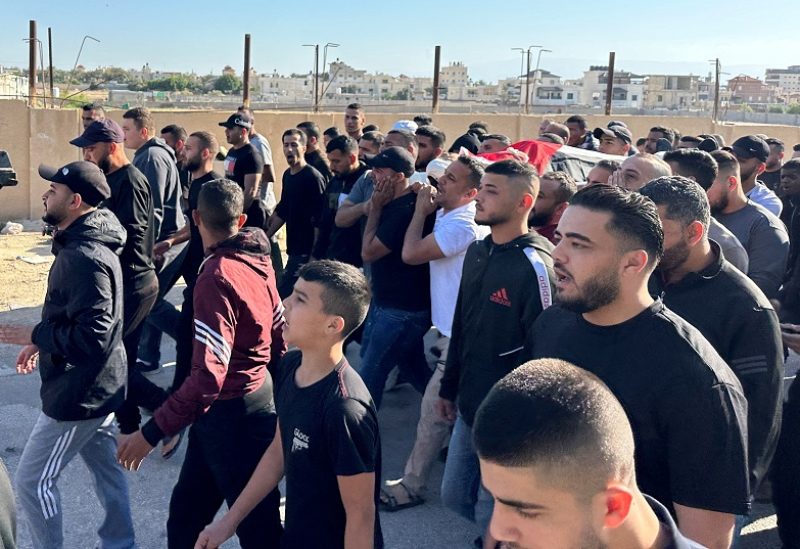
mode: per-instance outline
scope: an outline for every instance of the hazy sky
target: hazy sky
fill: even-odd
[[[244,33],[252,34],[252,66],[260,72],[306,72],[313,67],[313,50],[301,44],[334,42],[342,45],[329,51],[329,61],[337,57],[358,69],[421,76],[432,74],[434,45],[442,45],[442,65],[458,60],[468,65],[470,77],[490,81],[519,74],[521,56],[510,48],[541,45],[554,52],[542,54],[542,67],[567,78],[580,77],[589,64],[606,64],[609,50],[616,51],[616,69],[644,73],[708,73],[710,59],[719,56],[725,72],[744,73],[763,78],[764,68],[800,64],[797,30],[800,3],[789,0],[762,4],[764,12],[758,13],[752,0],[705,1],[687,0],[615,3],[583,1],[506,0],[501,2],[410,0],[399,2],[316,0],[289,3],[252,0],[225,1],[81,0],[77,2],[33,0],[0,0],[3,31],[0,35],[0,66],[27,66],[28,19],[36,19],[46,52],[47,26],[52,27],[55,67],[71,69],[85,34],[101,40],[100,44],[87,40],[79,62],[88,68],[109,65],[140,69],[147,61],[152,69],[219,73],[226,63],[242,71]]]

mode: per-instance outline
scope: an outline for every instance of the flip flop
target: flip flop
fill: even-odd
[[[385,485],[380,492],[380,509],[389,512],[394,512],[423,504],[424,498],[412,493],[401,481],[395,484],[389,485]],[[397,486],[401,486],[405,494],[406,501],[401,503],[396,494],[392,494],[389,490],[393,489]]]
[[[185,428],[173,436],[167,439],[162,440],[162,459],[167,460],[169,459],[176,453],[180,446],[185,433]],[[163,447],[169,444],[169,443],[175,440],[174,445],[167,451],[163,453]]]

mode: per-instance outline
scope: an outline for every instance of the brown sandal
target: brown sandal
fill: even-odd
[[[394,512],[423,504],[425,499],[411,492],[405,484],[401,481],[396,481],[391,484],[385,484],[383,488],[380,492],[380,509],[389,512]],[[401,490],[397,490],[398,486]]]

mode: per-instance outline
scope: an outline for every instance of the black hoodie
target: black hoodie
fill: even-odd
[[[182,192],[180,184],[180,179],[174,152],[163,139],[154,136],[137,149],[132,162],[145,176],[150,184],[154,216],[154,231],[156,242],[161,241],[172,235],[184,226],[185,222],[183,215],[180,201]]]
[[[47,292],[40,322],[33,330],[32,342],[39,347],[42,409],[47,416],[60,421],[75,421],[101,417],[115,411],[123,402],[127,372],[126,354],[122,343],[123,321],[122,278],[118,254],[122,251],[126,238],[126,232],[113,213],[103,208],[88,213],[76,220],[65,229],[54,233],[52,251],[56,257],[49,274]]]
[[[454,318],[451,338],[444,375],[441,384],[440,397],[456,402],[463,419],[471,427],[478,408],[493,385],[512,370],[531,358],[531,350],[526,344],[526,334],[544,308],[552,302],[553,272],[552,243],[533,231],[505,244],[495,245],[490,236],[474,243],[467,250]]]

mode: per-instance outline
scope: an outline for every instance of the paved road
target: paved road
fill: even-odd
[[[470,548],[478,532],[473,525],[443,508],[439,500],[438,488],[444,466],[437,462],[432,473],[432,492],[426,505],[394,513],[382,513],[381,517],[387,549],[448,548]],[[5,461],[13,475],[26,440],[32,428],[39,410],[38,375],[20,376],[13,373],[12,367],[18,348],[0,344],[0,457]],[[183,456],[183,449],[168,462],[152,456],[146,460],[139,472],[129,474],[132,508],[139,546],[143,549],[166,547],[165,521],[170,492],[178,473]],[[65,548],[88,548],[94,546],[102,512],[93,492],[88,471],[79,459],[68,466],[59,482],[64,509]],[[397,478],[403,470],[404,462],[413,442],[419,407],[419,397],[407,384],[385,394],[380,415],[384,456],[383,478]],[[741,547],[745,549],[771,549],[780,547],[774,528],[775,520],[770,506],[757,506],[756,513],[758,520],[746,528]],[[0,314],[0,323],[35,317],[35,311],[25,310]],[[158,383],[166,385],[171,380],[172,368],[164,368],[150,377]],[[19,531],[20,548],[28,549],[32,545],[23,524]],[[170,360],[174,354],[166,341],[163,347],[164,360]],[[348,355],[355,366],[358,360],[353,348]],[[226,549],[239,547],[234,540],[225,545]],[[800,361],[794,356],[791,369],[795,370]]]

